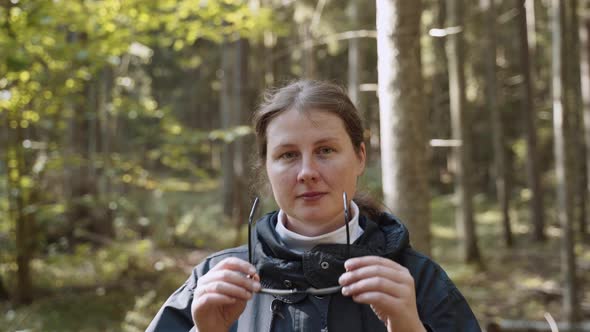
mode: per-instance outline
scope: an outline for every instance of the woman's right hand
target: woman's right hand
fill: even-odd
[[[247,302],[252,296],[253,292],[257,292],[260,288],[259,277],[256,273],[254,266],[247,262],[238,258],[232,257],[223,260],[216,265],[208,272],[198,279],[197,286],[194,292],[194,296],[191,307],[193,320],[198,331],[202,332],[219,331],[228,331],[231,326],[238,318],[244,310]]]

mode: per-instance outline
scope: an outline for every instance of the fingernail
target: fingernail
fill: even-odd
[[[339,280],[338,280],[340,284],[341,284],[347,280],[348,276],[348,275],[349,274],[346,273],[342,274],[339,278]]]
[[[250,274],[251,275],[256,273],[256,269],[252,266],[250,266],[248,270],[248,274]]]
[[[349,270],[351,263],[350,264],[351,260],[352,259],[347,259],[349,260],[345,261],[344,266],[346,271],[350,271]]]
[[[346,296],[348,295],[350,290],[349,287],[343,287],[342,290],[342,294]]]
[[[254,291],[259,291],[261,288],[261,284],[259,282],[255,282],[254,281],[253,286]]]

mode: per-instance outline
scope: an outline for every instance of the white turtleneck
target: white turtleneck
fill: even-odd
[[[311,250],[314,247],[319,244],[335,243],[340,244],[346,244],[346,229],[345,225],[331,232],[317,236],[310,237],[298,234],[286,228],[285,225],[286,214],[280,209],[278,216],[278,221],[275,229],[281,239],[286,245],[288,248],[297,252],[303,252]],[[351,200],[351,206],[352,218],[349,222],[350,240],[351,245],[355,241],[362,235],[364,231],[359,225],[358,219],[359,215],[359,207]]]

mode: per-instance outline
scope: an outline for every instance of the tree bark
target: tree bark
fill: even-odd
[[[360,42],[359,38],[352,38],[348,40],[348,93],[351,100],[356,107],[360,109],[359,100],[360,102],[359,88],[361,81],[360,75],[361,71]],[[358,11],[358,0],[350,0],[348,5],[347,12],[351,27],[357,27],[359,22]]]
[[[10,297],[7,291],[3,281],[0,275],[0,301],[7,300],[10,298]]]
[[[563,276],[563,305],[564,315],[568,323],[573,324],[577,318],[577,311],[575,266],[574,243],[572,228],[572,200],[568,186],[568,160],[565,126],[567,122],[567,117],[563,87],[564,83],[564,67],[563,62],[565,49],[562,34],[564,14],[564,6],[562,0],[552,0],[549,13],[552,38],[552,93],[554,148],[556,175],[556,184],[557,198],[556,207],[557,217],[561,226],[562,233],[561,250],[561,268]]]
[[[314,79],[316,76],[316,64],[314,50],[314,40],[312,32],[310,26],[312,25],[308,22],[300,26],[302,41],[303,39],[302,60],[303,77],[307,79]]]
[[[507,247],[511,247],[513,243],[509,211],[509,194],[506,167],[506,160],[504,142],[504,128],[500,111],[498,107],[498,97],[496,73],[496,14],[495,5],[493,0],[484,1],[486,12],[486,25],[488,44],[485,51],[486,53],[486,103],[491,116],[492,131],[494,154],[494,160],[496,192],[498,203],[500,207],[502,219],[504,242]]]
[[[111,180],[110,143],[112,136],[110,129],[110,117],[107,108],[108,101],[111,100],[112,77],[111,72],[109,67],[105,67],[98,72],[96,96],[96,113],[95,117],[97,138],[96,138],[98,149],[96,149],[97,158],[102,159],[102,168],[96,173],[97,179],[97,200],[98,204],[95,207],[98,217],[94,221],[93,230],[99,235],[112,238],[115,236],[112,211],[109,207],[109,203],[111,195]]]
[[[233,106],[232,99],[233,95],[231,90],[232,68],[232,52],[233,48],[231,43],[224,41],[221,48],[221,70],[222,74],[221,83],[220,108],[221,120],[221,128],[228,130],[234,123],[232,111]],[[224,141],[222,151],[222,190],[223,212],[227,220],[231,220],[233,215],[234,199],[235,172],[234,171],[234,146],[233,142]]]
[[[525,126],[527,149],[527,157],[526,161],[527,179],[528,185],[531,192],[531,199],[529,203],[529,212],[533,229],[533,239],[536,241],[545,241],[545,224],[543,210],[543,194],[538,163],[536,119],[536,115],[533,94],[533,86],[531,57],[530,55],[532,51],[529,31],[529,25],[527,21],[527,11],[525,7],[525,0],[518,0],[519,21],[520,47],[520,62],[523,73],[522,110]]]
[[[380,109],[382,170],[384,200],[387,206],[405,221],[414,239],[413,245],[419,250],[428,254],[430,250],[430,219],[427,162],[427,138],[423,126],[426,122],[426,109],[423,98],[420,53],[420,35],[421,1],[412,2],[389,0],[377,0],[377,25],[379,105]]]
[[[575,32],[579,31],[578,6],[578,0],[570,0],[565,4],[566,12],[566,27],[564,30],[564,37],[567,41],[565,46],[571,53],[566,62],[568,66],[566,79],[568,88],[566,90],[568,93],[566,98],[570,109],[569,124],[570,158],[571,175],[570,179],[574,210],[572,222],[575,224],[584,225],[586,218],[586,186],[585,166],[586,154],[584,144],[583,123],[581,87],[581,72],[580,63],[581,59],[579,34]]]
[[[254,146],[249,136],[237,137],[235,144],[234,169],[235,173],[234,194],[234,222],[236,233],[234,244],[239,245],[241,242],[241,229],[244,224],[247,217],[247,207],[249,199],[248,190],[248,181],[250,174],[248,164],[248,156],[251,155],[249,147]],[[249,75],[248,59],[250,52],[249,42],[245,39],[236,40],[235,50],[234,89],[233,93],[235,102],[234,115],[238,125],[247,125],[250,106],[249,97],[249,82],[251,82]]]
[[[10,214],[15,224],[15,235],[17,274],[16,292],[15,296],[17,304],[27,304],[31,303],[33,299],[31,266],[32,252],[32,238],[30,221],[25,212],[25,208],[27,204],[25,196],[25,188],[22,187],[22,178],[25,174],[25,158],[22,144],[23,140],[23,129],[21,126],[21,118],[20,113],[10,111],[9,115],[6,127],[9,133],[13,134],[8,141],[9,146],[7,158],[8,172],[8,186]]]
[[[585,156],[586,186],[584,195],[581,198],[584,203],[590,195],[590,39],[590,10],[588,1],[583,1],[583,6],[581,7],[579,27],[580,49],[580,71],[581,93],[582,103]],[[583,237],[588,237],[588,218],[590,215],[587,210],[584,218],[580,218],[580,232]]]
[[[476,227],[474,218],[472,190],[470,182],[472,173],[471,166],[471,149],[468,131],[470,121],[469,121],[466,107],[464,61],[463,13],[464,5],[463,0],[447,0],[447,27],[461,27],[463,31],[447,35],[446,48],[448,62],[451,123],[452,138],[461,142],[461,145],[453,148],[452,157],[455,170],[455,190],[456,220],[462,260],[468,263],[482,263],[477,243]]]

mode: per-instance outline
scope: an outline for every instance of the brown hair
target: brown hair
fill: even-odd
[[[363,139],[364,131],[361,118],[358,111],[348,96],[345,89],[337,85],[325,81],[305,80],[298,80],[277,89],[270,89],[265,93],[263,101],[255,113],[253,119],[253,125],[256,136],[258,155],[256,166],[259,181],[266,177],[262,176],[267,152],[267,127],[272,120],[284,112],[292,109],[302,112],[309,112],[313,110],[318,110],[330,112],[342,119],[346,131],[352,142],[355,152],[359,155]],[[378,215],[383,211],[383,206],[370,198],[368,194],[358,193],[353,198],[363,213],[376,220]]]

